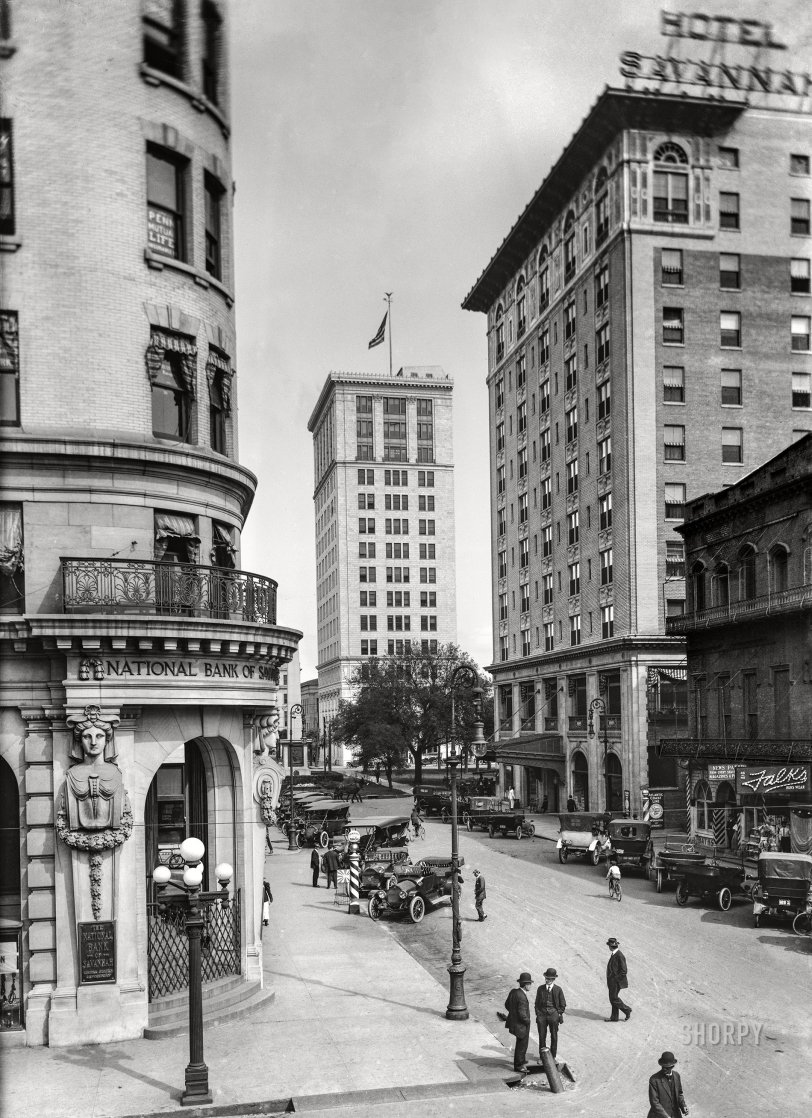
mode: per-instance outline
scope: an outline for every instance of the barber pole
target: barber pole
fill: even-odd
[[[357,830],[353,830],[348,833],[348,849],[350,866],[349,871],[349,914],[360,914],[360,858],[358,846],[360,839],[360,834]]]
[[[650,807],[649,788],[642,788],[641,792],[643,807],[643,819],[647,824],[650,820]]]

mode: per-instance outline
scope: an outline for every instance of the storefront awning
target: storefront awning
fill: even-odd
[[[495,748],[497,762],[504,764],[553,769],[564,781],[565,777],[565,751],[561,734],[539,734],[510,739],[503,743],[498,743]]]

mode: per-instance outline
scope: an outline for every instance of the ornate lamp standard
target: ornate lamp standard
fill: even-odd
[[[227,863],[220,863],[214,871],[221,888],[215,892],[201,892],[205,846],[201,840],[190,836],[179,847],[185,864],[182,888],[185,895],[186,914],[185,928],[188,939],[189,977],[189,1062],[185,1071],[185,1090],[181,1098],[181,1105],[187,1106],[213,1102],[208,1080],[208,1068],[204,1061],[201,950],[201,936],[205,921],[202,904],[219,899],[224,906],[228,903],[228,886],[233,874],[233,868]],[[171,878],[170,867],[160,864],[153,871],[152,877],[158,889],[158,896],[162,897]]]
[[[466,969],[462,962],[461,949],[461,924],[459,912],[459,888],[458,884],[459,870],[457,785],[457,770],[461,758],[455,754],[447,759],[446,764],[449,771],[451,790],[451,846],[452,916],[452,951],[451,962],[447,969],[450,976],[450,995],[445,1017],[454,1020],[466,1020],[469,1016],[464,993],[464,975]],[[481,717],[481,688],[474,687],[476,718],[474,729],[473,747],[478,756],[484,753],[487,747],[484,741]],[[452,706],[452,733],[453,737],[455,712],[454,697],[454,684],[458,675],[465,673],[475,682],[477,678],[475,671],[467,665],[459,665],[452,673],[450,682]]]
[[[593,739],[595,735],[594,720],[594,712],[599,711],[603,720],[604,771],[605,793],[605,811],[610,811],[610,788],[608,768],[608,720],[606,710],[606,703],[603,698],[597,697],[590,702],[588,724],[588,736]]]
[[[290,806],[289,829],[288,833],[289,841],[288,850],[294,850],[298,849],[295,839],[294,812],[294,777],[292,743],[293,719],[302,713],[302,705],[297,703],[289,707],[288,722],[288,755],[290,774],[290,786],[289,790]]]

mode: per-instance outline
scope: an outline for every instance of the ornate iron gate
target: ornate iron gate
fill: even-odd
[[[188,988],[188,939],[186,933],[186,905],[167,902],[159,904],[148,904],[148,963],[149,997],[150,1001]],[[240,901],[241,895],[239,890],[224,903],[219,898],[202,904],[205,921],[202,936],[202,968],[203,982],[241,973]]]

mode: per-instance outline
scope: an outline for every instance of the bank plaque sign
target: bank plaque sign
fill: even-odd
[[[79,968],[81,985],[115,983],[116,979],[116,937],[114,921],[78,922]]]

